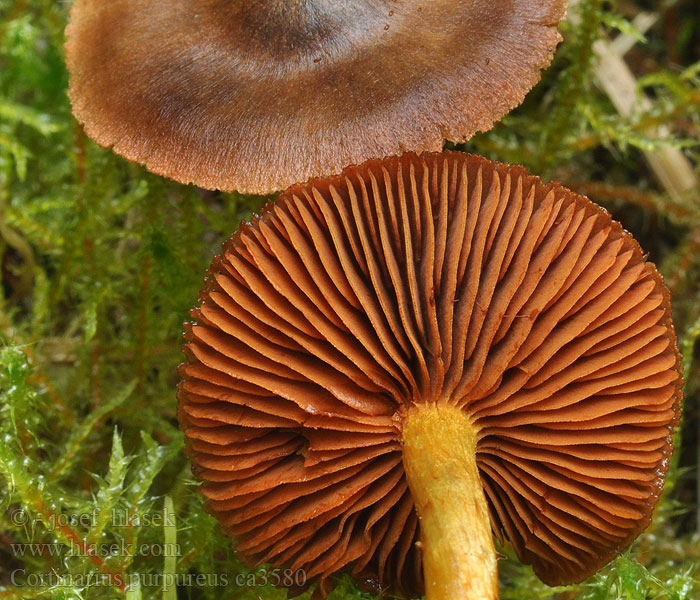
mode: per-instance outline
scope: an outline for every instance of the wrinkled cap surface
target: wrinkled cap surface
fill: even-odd
[[[210,277],[187,331],[187,362],[181,368],[179,416],[207,505],[247,558],[305,569],[310,578],[344,568],[417,596],[422,590],[419,526],[402,464],[401,422],[408,406],[429,401],[461,407],[478,429],[477,461],[496,537],[510,540],[521,560],[530,564],[547,584],[580,581],[609,561],[646,527],[663,485],[681,394],[680,365],[667,291],[654,265],[647,262],[637,242],[599,206],[555,183],[544,184],[520,167],[490,162],[480,157],[450,152],[372,161],[334,177],[291,187],[230,239],[211,266]]]
[[[432,0],[428,2],[397,0],[195,0],[75,0],[67,32],[66,57],[70,73],[70,96],[75,114],[91,138],[127,158],[144,164],[153,172],[207,188],[264,194],[313,177],[337,173],[346,166],[409,151],[440,150],[445,139],[459,141],[486,129],[520,103],[548,64],[560,39],[556,26],[565,15],[566,0]]]

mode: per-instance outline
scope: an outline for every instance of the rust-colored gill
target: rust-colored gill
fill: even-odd
[[[546,184],[519,168],[456,152],[374,160],[334,177],[292,187],[235,233],[212,264],[209,280],[187,330],[187,361],[181,369],[179,416],[207,505],[247,558],[305,569],[309,577],[326,577],[342,568],[410,594],[422,593],[420,529],[402,464],[402,422],[411,407],[434,404],[460,409],[478,431],[476,460],[495,536],[511,541],[518,555],[548,584],[580,581],[610,560],[645,528],[662,487],[681,395],[678,355],[667,289],[632,237],[602,209],[557,184]]]

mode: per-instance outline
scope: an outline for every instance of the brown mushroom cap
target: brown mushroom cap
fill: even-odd
[[[184,183],[193,182],[202,187],[264,194],[313,177],[336,173],[346,166],[407,151],[441,150],[444,140],[460,141],[486,129],[520,103],[548,64],[560,39],[556,26],[566,12],[566,0],[489,0],[410,2],[391,0],[191,0],[187,2],[140,0],[75,0],[67,30],[66,58],[70,74],[70,96],[75,114],[90,137],[124,157],[145,164],[149,170]]]
[[[211,266],[210,277],[187,333],[188,362],[181,367],[179,416],[208,507],[237,542],[242,555],[326,576],[344,567],[415,594],[422,592],[418,522],[402,464],[401,422],[410,406],[432,402],[460,407],[478,429],[477,462],[496,537],[510,539],[518,555],[549,585],[580,581],[612,559],[646,527],[662,488],[681,396],[680,361],[670,314],[669,294],[653,264],[647,262],[637,242],[599,206],[555,183],[544,184],[523,169],[460,153],[450,152],[373,161],[345,170],[342,175],[291,187],[230,239]]]

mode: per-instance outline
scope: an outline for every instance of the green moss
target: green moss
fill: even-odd
[[[173,598],[162,576],[179,577],[178,598],[282,600],[290,594],[269,584],[275,573],[265,569],[250,571],[238,562],[230,544],[204,510],[182,451],[183,444],[174,413],[181,326],[195,300],[211,258],[238,224],[267,199],[258,197],[202,192],[154,177],[87,140],[71,116],[61,49],[68,4],[51,0],[0,0],[0,258],[2,265],[0,304],[0,517],[0,598],[118,598],[129,585],[128,598]],[[664,3],[661,22],[627,56],[644,92],[656,99],[651,109],[622,119],[594,81],[592,44],[600,35],[631,27],[607,2],[582,2],[580,25],[563,25],[565,39],[550,70],[523,105],[490,132],[477,136],[462,148],[500,160],[526,164],[533,171],[586,192],[613,212],[653,255],[675,296],[674,309],[687,372],[685,419],[665,493],[651,528],[624,554],[590,580],[564,588],[547,588],[503,548],[501,584],[503,599],[599,600],[688,599],[700,597],[700,541],[697,532],[698,370],[692,358],[700,321],[700,201],[696,189],[677,199],[667,196],[650,173],[641,151],[672,146],[682,148],[697,170],[700,117],[700,63],[696,63],[700,33],[694,0]],[[332,600],[370,599],[348,576],[342,576],[331,596]],[[659,124],[667,127],[671,136],[660,138],[654,131]]]

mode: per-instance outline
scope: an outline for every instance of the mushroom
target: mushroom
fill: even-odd
[[[497,598],[497,571],[493,537],[510,540],[518,557],[549,585],[582,581],[617,555],[647,526],[662,489],[681,397],[680,363],[667,289],[653,263],[647,262],[637,242],[603,209],[556,183],[545,184],[524,169],[452,151],[369,161],[333,177],[291,187],[235,233],[212,264],[207,282],[186,334],[187,362],[181,366],[179,417],[208,508],[236,540],[239,553],[253,561],[284,565],[324,579],[343,567],[409,594],[426,593],[427,600],[486,599]]]
[[[162,176],[208,188],[264,194],[313,177],[336,173],[348,165],[407,151],[441,150],[444,140],[460,141],[486,129],[520,103],[550,61],[560,37],[556,27],[566,13],[566,0],[488,0],[411,2],[392,0],[209,0],[169,1],[133,0],[75,0],[67,33],[66,53],[73,110],[89,136],[102,145]]]

